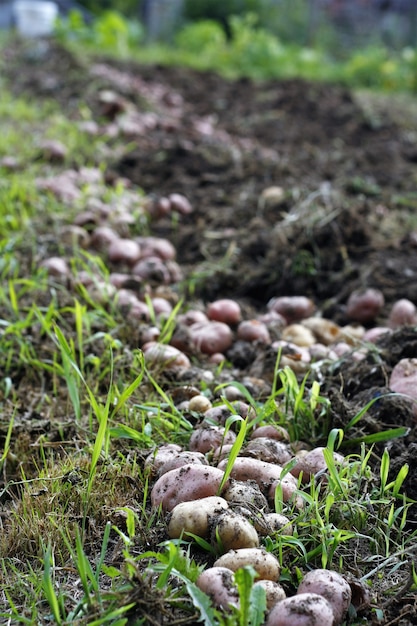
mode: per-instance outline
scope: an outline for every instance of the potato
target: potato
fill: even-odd
[[[220,299],[210,303],[207,307],[207,315],[210,320],[221,322],[231,325],[235,325],[239,323],[241,319],[241,309],[238,303],[232,299],[224,298],[225,299]]]
[[[272,484],[276,486],[278,482],[282,483],[283,489],[284,501],[287,501],[297,487],[297,482],[293,476],[287,474],[281,482],[280,478],[282,471],[282,467],[278,465],[246,457],[237,457],[233,466],[230,477],[241,481],[254,480],[259,486],[261,490],[265,495],[269,494]],[[226,459],[219,463],[218,468],[224,470],[227,464]]]
[[[181,446],[174,444],[167,444],[156,449],[147,456],[145,460],[145,468],[150,469],[154,473],[160,470],[165,463],[170,460],[177,456],[182,450]]]
[[[188,464],[201,464],[207,466],[208,462],[206,458],[203,454],[199,452],[187,451],[182,451],[168,459],[159,469],[158,476],[160,476],[165,473],[174,469],[176,469]]]
[[[226,567],[234,572],[247,565],[251,565],[257,573],[260,579],[267,580],[276,581],[280,578],[281,567],[276,557],[272,554],[261,548],[244,548],[242,549],[230,550],[215,561],[214,566]]]
[[[191,533],[203,538],[208,538],[209,530],[210,517],[218,515],[229,506],[226,500],[217,496],[211,496],[204,498],[180,503],[176,505],[172,511],[171,517],[168,526],[168,534],[170,538],[178,538],[184,533]]]
[[[187,356],[175,347],[169,345],[156,343],[153,343],[143,346],[143,350],[146,364],[151,366],[158,365],[167,369],[172,369],[181,367],[186,369],[190,368],[191,364]]]
[[[389,382],[389,386],[392,391],[406,395],[413,401],[413,409],[414,415],[417,419],[417,358],[403,358],[395,365],[392,371]]]
[[[180,468],[174,469],[162,475],[156,482],[151,492],[151,502],[153,507],[158,507],[160,504],[164,510],[171,511],[179,502],[194,500],[216,495],[225,472],[213,467],[196,464],[189,464]]]
[[[264,536],[273,535],[277,533],[281,533],[287,535],[293,535],[293,528],[289,519],[284,515],[277,513],[267,513],[259,517],[254,516],[254,525],[259,535]]]
[[[265,626],[334,626],[334,617],[332,609],[329,603],[323,596],[312,593],[303,593],[282,600],[275,604],[271,610],[265,623]]]
[[[223,567],[213,567],[203,571],[197,579],[196,584],[200,589],[209,596],[216,607],[225,610],[231,606],[239,607],[239,596],[234,580],[234,574],[230,569]]]
[[[261,438],[266,437],[270,439],[274,439],[278,441],[289,441],[290,439],[289,435],[287,430],[280,426],[271,424],[269,425],[259,426],[253,431],[251,435],[251,439]]]
[[[388,324],[390,328],[398,328],[404,325],[415,325],[417,322],[417,311],[416,307],[413,302],[407,299],[403,298],[394,302],[391,309],[388,320]]]
[[[235,460],[230,476],[236,480],[242,481],[253,480],[257,483],[263,492],[268,489],[273,482],[280,477],[282,471],[282,467],[256,459],[238,456]],[[218,464],[219,469],[225,469],[228,460],[224,460]]]
[[[381,311],[385,303],[383,294],[379,289],[368,288],[363,290],[357,290],[351,293],[346,304],[346,313],[347,317],[362,324],[365,324],[374,321]]]
[[[348,583],[339,573],[330,571],[325,569],[317,569],[308,572],[304,577],[298,588],[297,594],[310,593],[315,593],[324,597],[329,603],[332,608],[335,624],[340,624],[346,616],[352,597],[351,589]]]
[[[228,510],[217,517],[213,525],[211,532],[211,540],[212,544],[221,548],[225,552],[232,550],[237,550],[241,548],[255,548],[259,546],[259,537],[253,525],[243,516]]]
[[[298,478],[302,472],[302,482],[307,483],[311,477],[319,472],[327,470],[327,466],[323,452],[325,448],[323,447],[317,447],[300,457],[296,464],[291,471],[292,475]],[[333,451],[333,458],[337,465],[343,463],[344,459],[343,455]]]
[[[245,448],[242,454],[249,457],[258,459],[263,461],[280,465],[285,465],[293,456],[289,449],[288,445],[271,438],[265,437],[257,437],[249,442]]]
[[[208,426],[203,428],[198,428],[194,430],[190,438],[189,445],[190,450],[200,452],[204,454],[210,451],[212,451],[223,445],[233,444],[236,439],[236,436],[234,432],[230,430],[225,434],[225,428],[220,426]]]
[[[311,317],[315,309],[314,303],[308,298],[304,296],[282,296],[273,298],[267,303],[267,307],[268,311],[274,311],[282,315],[289,324],[295,322],[299,321],[305,318]]]
[[[229,485],[222,493],[222,497],[229,502],[233,503],[235,505],[249,506],[257,511],[268,510],[268,504],[267,500],[260,490],[258,484],[254,481],[238,481],[231,479]]]
[[[267,610],[269,610],[278,602],[286,598],[286,594],[283,588],[279,583],[269,580],[263,579],[265,580],[259,580],[254,583],[253,587],[261,587],[264,589],[265,593]]]
[[[190,335],[195,348],[204,354],[211,355],[218,352],[223,353],[227,351],[231,347],[233,340],[233,333],[230,327],[223,322],[215,321],[207,321],[209,322],[195,323],[189,327]]]

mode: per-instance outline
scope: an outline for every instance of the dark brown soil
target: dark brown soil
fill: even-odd
[[[352,290],[371,286],[383,291],[386,305],[377,323],[383,323],[394,300],[406,297],[417,304],[417,220],[413,215],[417,207],[417,120],[402,101],[393,99],[389,107],[375,96],[356,97],[342,86],[315,84],[297,80],[256,83],[246,79],[230,82],[212,73],[200,73],[187,69],[147,66],[101,59],[88,67],[52,44],[46,52],[45,63],[39,63],[35,51],[16,46],[9,49],[5,72],[15,93],[56,100],[68,115],[77,118],[79,103],[87,102],[99,123],[114,121],[115,113],[104,109],[99,93],[112,88],[140,113],[157,112],[157,123],[145,133],[126,133],[126,150],[108,165],[108,180],[121,175],[157,198],[176,191],[189,197],[195,212],[182,218],[174,230],[170,220],[155,221],[153,233],[171,238],[178,251],[180,264],[193,280],[194,294],[206,301],[219,297],[235,297],[252,309],[262,309],[272,296],[302,294],[311,297],[325,316],[341,324],[348,323],[344,306]],[[417,358],[417,328],[407,326],[380,341],[377,362],[372,355],[361,361],[347,361],[327,373],[322,387],[331,400],[331,421],[333,427],[342,427],[370,400],[386,392],[390,372],[401,357]],[[405,485],[407,496],[417,499],[416,425],[409,402],[390,397],[374,403],[356,436],[399,426],[409,426],[409,435],[389,444],[393,473],[406,461],[411,468]],[[416,595],[405,592],[386,609],[387,624],[417,624]],[[275,185],[284,188],[282,202],[262,203],[262,190]],[[417,510],[411,512],[410,523],[417,523]]]

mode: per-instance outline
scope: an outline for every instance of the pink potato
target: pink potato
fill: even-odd
[[[302,482],[307,483],[313,475],[323,471],[324,473],[327,469],[327,464],[324,455],[324,447],[317,447],[302,456],[300,456],[296,464],[291,470],[291,474],[297,478],[298,478],[302,472]],[[343,455],[333,451],[333,456],[335,463],[339,464],[343,463],[344,459]]]
[[[277,485],[280,484],[282,488],[283,496],[284,501],[288,501],[294,494],[297,489],[297,482],[294,477],[288,474],[281,480],[282,467],[278,465],[262,461],[257,459],[244,457],[237,457],[234,463],[230,476],[236,480],[243,481],[254,480],[264,494],[273,499],[275,491]],[[225,469],[227,462],[227,458],[219,463],[219,469]]]
[[[297,594],[308,593],[316,593],[324,597],[329,603],[332,608],[335,624],[340,624],[344,620],[351,602],[352,594],[350,586],[340,573],[323,569],[316,569],[309,572],[305,575],[298,588]]]
[[[279,314],[290,324],[312,316],[315,310],[315,306],[312,300],[304,296],[282,296],[273,298],[268,302],[267,307],[269,311],[274,311]]]
[[[392,328],[397,328],[403,325],[415,325],[417,322],[417,311],[416,307],[413,302],[407,299],[401,299],[393,303],[389,316],[388,325]]]
[[[199,452],[204,454],[214,450],[223,445],[233,444],[236,439],[236,436],[234,432],[230,430],[225,434],[225,428],[220,426],[208,426],[203,428],[198,428],[192,432],[189,444],[190,450]]]
[[[265,623],[265,626],[335,626],[333,612],[331,607],[327,600],[321,595],[313,593],[302,593],[289,598],[284,599],[275,604],[271,610]]]
[[[384,297],[381,290],[369,288],[364,290],[359,290],[352,292],[347,302],[346,309],[346,314],[348,318],[364,324],[371,322],[380,314],[385,302]]]
[[[237,337],[242,340],[250,342],[259,342],[265,344],[271,344],[271,338],[266,324],[260,321],[255,319],[250,320],[245,320],[240,323],[237,330]]]
[[[200,590],[207,594],[211,599],[216,608],[227,609],[231,606],[239,607],[239,595],[234,580],[234,575],[233,571],[225,567],[213,567],[203,571],[197,579],[196,584]]]
[[[226,351],[231,347],[233,340],[233,333],[229,326],[223,322],[215,321],[210,321],[205,323],[196,323],[189,327],[191,338],[193,343],[198,350],[205,354],[211,355],[218,352],[222,353]]]
[[[163,510],[170,511],[178,504],[185,501],[194,500],[216,495],[224,475],[223,471],[214,467],[197,464],[188,464],[176,469],[171,470],[163,475],[158,479],[153,487],[151,494],[151,501],[153,508],[162,505]]]
[[[413,401],[413,408],[414,414],[417,418],[417,358],[403,358],[394,367],[391,374],[389,382],[389,387],[392,391],[403,394],[410,397]]]
[[[221,322],[231,325],[235,325],[239,323],[241,319],[241,312],[240,305],[232,299],[225,298],[214,301],[207,306],[207,315],[210,320]]]

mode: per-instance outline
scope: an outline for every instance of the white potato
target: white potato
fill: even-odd
[[[261,548],[242,548],[244,549],[231,550],[221,556],[214,564],[215,566],[226,567],[235,571],[247,565],[251,565],[257,573],[260,579],[265,580],[278,581],[280,575],[281,569],[280,565],[276,557],[271,553]]]
[[[324,569],[317,569],[308,572],[304,577],[299,586],[297,594],[306,593],[316,593],[323,596],[329,603],[332,608],[334,616],[335,624],[341,623],[346,615],[351,601],[352,595],[350,586],[341,574]]]
[[[254,587],[261,587],[264,589],[265,593],[267,609],[271,610],[274,605],[278,602],[286,598],[286,593],[282,586],[278,583],[271,580],[263,579],[264,580],[259,580],[254,583]]]
[[[252,524],[243,516],[226,509],[216,520],[211,531],[211,541],[213,545],[220,546],[225,553],[229,550],[236,550],[242,548],[254,548],[259,546],[259,538],[257,532]]]
[[[228,504],[225,499],[215,496],[211,496],[202,499],[183,502],[179,503],[173,508],[170,520],[168,526],[168,534],[170,538],[178,538],[185,533],[191,533],[203,538],[207,538],[209,533],[209,525],[211,516],[215,516],[228,508]]]
[[[303,593],[282,600],[275,604],[271,610],[264,626],[334,626],[334,617],[332,609],[327,600],[321,595],[310,593]]]

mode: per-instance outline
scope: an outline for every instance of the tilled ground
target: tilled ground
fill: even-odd
[[[346,301],[354,289],[372,287],[383,291],[386,305],[372,325],[384,323],[393,302],[404,297],[417,303],[417,221],[413,215],[417,205],[417,120],[400,99],[389,102],[365,95],[354,96],[342,86],[313,84],[298,80],[256,84],[246,79],[230,82],[216,75],[169,67],[152,67],[103,59],[86,66],[56,45],[51,45],[41,64],[33,50],[11,45],[3,69],[15,94],[56,100],[67,114],[77,120],[80,103],[87,103],[99,128],[125,140],[125,149],[109,160],[106,176],[109,182],[123,176],[156,200],[176,192],[186,195],[195,209],[173,228],[172,220],[163,217],[153,224],[153,234],[171,239],[177,250],[177,259],[186,276],[192,278],[193,296],[206,302],[222,296],[239,299],[246,311],[262,311],[272,296],[304,294],[312,299],[322,315],[342,325],[350,321],[346,315]],[[389,374],[400,358],[417,358],[417,329],[408,326],[380,339],[377,361],[373,352],[361,361],[346,358],[340,367],[333,367],[323,376],[322,390],[331,400],[331,426],[342,428],[369,400],[388,391]],[[409,426],[409,435],[389,444],[393,473],[406,462],[411,468],[404,487],[408,496],[416,499],[415,420],[409,403],[390,397],[374,404],[356,435],[367,434],[398,426]],[[246,374],[268,379],[269,351],[260,346],[257,350],[235,358],[242,379]],[[416,624],[415,596],[406,592],[386,608],[386,623]],[[262,192],[269,187],[282,188],[272,199]],[[410,511],[410,523],[417,521],[417,511]]]

